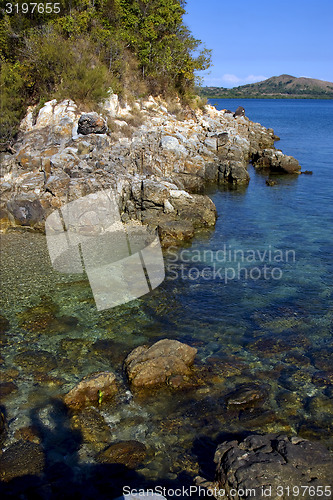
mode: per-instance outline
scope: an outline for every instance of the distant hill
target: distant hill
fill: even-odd
[[[294,98],[333,99],[333,83],[315,79],[302,77],[299,78],[284,74],[280,76],[275,76],[261,82],[235,87],[231,89],[220,87],[204,87],[199,90],[201,96],[209,98]]]

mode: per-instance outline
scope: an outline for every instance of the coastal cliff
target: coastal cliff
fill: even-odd
[[[117,94],[110,94],[99,109],[99,113],[85,111],[70,100],[47,102],[39,111],[37,117],[35,108],[30,108],[21,124],[18,139],[10,153],[2,153],[0,218],[2,232],[22,227],[44,232],[44,221],[51,212],[68,202],[97,191],[110,188],[115,192],[123,222],[135,220],[159,231],[164,246],[179,240],[190,239],[199,228],[215,226],[216,210],[214,204],[203,192],[206,183],[221,184],[246,185],[250,179],[247,167],[250,161],[257,168],[284,173],[298,173],[300,169],[298,161],[274,148],[274,141],[278,140],[273,131],[249,120],[241,107],[234,114],[227,110],[217,111],[213,106],[206,106],[201,110],[185,110],[178,101],[171,106],[161,99],[151,97],[120,106]]]

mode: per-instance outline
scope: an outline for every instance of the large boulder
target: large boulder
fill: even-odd
[[[83,135],[94,134],[104,134],[108,131],[107,125],[104,119],[99,115],[95,111],[90,113],[86,113],[80,116],[78,123],[78,133]]]
[[[85,377],[73,388],[64,396],[64,401],[66,405],[74,409],[90,405],[97,405],[108,399],[116,394],[118,390],[116,383],[116,377],[112,372],[107,371],[103,372],[99,372]]]
[[[271,148],[267,148],[260,151],[255,154],[253,159],[253,163],[256,168],[263,169],[268,169],[272,171],[292,174],[293,173],[298,173],[301,168],[298,161],[294,157],[283,154],[280,150],[276,150]]]
[[[187,376],[191,374],[190,367],[194,360],[197,350],[196,349],[176,340],[167,339],[163,339],[149,347],[145,345],[137,347],[127,357],[125,361],[125,366],[128,378],[131,384],[136,387],[147,387],[156,386],[167,383],[173,386],[172,379],[176,376]]]
[[[216,451],[214,460],[217,465],[215,482],[206,482],[201,478],[196,478],[196,483],[202,485],[211,490],[217,489],[224,490],[224,498],[242,499],[253,498],[263,499],[268,497],[273,500],[290,499],[290,491],[295,497],[307,499],[319,498],[321,488],[332,487],[332,480],[333,460],[328,450],[319,443],[314,443],[296,436],[290,438],[280,434],[269,434],[265,435],[252,435],[240,441],[226,441],[219,445]],[[293,487],[299,488],[299,493],[295,494]],[[263,489],[267,494],[263,496]]]
[[[7,202],[7,209],[9,213],[9,216],[13,223],[13,225],[26,226],[33,227],[39,229],[43,228],[43,222],[45,217],[45,213],[43,208],[40,202],[37,198],[33,196],[26,195],[19,197],[15,197],[11,199]]]
[[[245,109],[241,106],[239,106],[236,110],[233,116],[235,117],[242,116],[244,117],[245,115]]]

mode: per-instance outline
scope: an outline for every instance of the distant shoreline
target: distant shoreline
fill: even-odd
[[[322,96],[318,97],[306,96],[308,97],[298,96],[268,96],[264,95],[260,96],[249,96],[233,95],[219,96],[211,95],[213,96],[207,95],[203,96],[201,96],[210,99],[265,99],[278,100],[282,99],[301,100],[333,100],[333,98],[331,97],[324,97]]]

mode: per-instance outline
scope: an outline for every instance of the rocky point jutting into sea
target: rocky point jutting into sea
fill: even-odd
[[[201,487],[211,496],[222,498],[264,498],[283,498],[297,497],[292,487],[300,488],[302,498],[330,498],[332,455],[326,448],[331,427],[332,400],[331,339],[329,332],[330,311],[323,313],[318,323],[310,317],[316,297],[310,296],[310,307],[287,296],[281,302],[264,281],[257,284],[265,301],[252,303],[255,290],[247,283],[247,294],[232,294],[232,289],[216,284],[167,280],[145,297],[110,310],[97,311],[87,280],[80,275],[63,275],[52,270],[43,233],[47,215],[70,201],[108,187],[115,191],[123,222],[138,221],[158,230],[164,247],[194,238],[187,252],[213,231],[217,214],[212,200],[204,194],[206,185],[250,185],[248,189],[219,194],[257,191],[254,177],[251,182],[247,169],[249,162],[264,173],[285,173],[292,192],[300,168],[297,160],[274,149],[275,132],[247,119],[242,108],[233,113],[208,106],[194,112],[152,97],[121,107],[116,96],[111,94],[101,111],[90,113],[69,101],[46,103],[42,110],[29,110],[12,151],[2,155],[1,214],[5,285],[9,286],[0,319],[0,443],[0,495],[6,498],[113,500],[121,495],[126,484],[131,488],[178,488]],[[270,241],[252,225],[246,228],[255,243]],[[235,304],[239,304],[251,320],[245,328]],[[259,174],[263,187],[261,193],[275,194]],[[247,204],[237,219],[243,223],[244,211],[252,212]],[[309,334],[319,329],[320,339]],[[222,217],[224,207],[216,202]]]
[[[136,220],[158,230],[164,246],[178,240],[191,239],[198,228],[214,226],[216,218],[215,206],[209,198],[202,193],[206,183],[245,185],[251,180],[246,168],[251,161],[257,168],[286,173],[299,173],[300,167],[297,160],[274,148],[274,142],[278,140],[273,131],[249,120],[241,106],[234,114],[227,110],[217,111],[213,106],[205,106],[204,110],[184,112],[179,104],[173,106],[172,112],[168,111],[166,101],[153,97],[120,107],[117,95],[112,94],[104,104],[103,116],[96,113],[83,113],[70,99],[59,103],[55,100],[46,103],[34,119],[35,111],[31,108],[22,122],[19,138],[10,154],[3,155],[1,171],[2,178],[1,195],[1,227],[4,232],[19,225],[43,231],[46,217],[54,210],[67,202],[102,189],[112,188],[116,194],[123,221]]]

